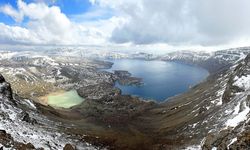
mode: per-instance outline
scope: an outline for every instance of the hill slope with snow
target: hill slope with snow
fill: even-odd
[[[87,60],[83,60],[76,57],[60,57],[62,58],[34,54],[25,56],[15,53],[6,53],[0,57],[1,66],[0,69],[7,78],[17,86],[22,82],[20,90],[42,83],[43,90],[53,90],[46,85],[53,84],[53,86],[67,89],[74,88],[81,90],[80,94],[86,98],[81,104],[66,110],[54,108],[33,101],[32,97],[26,98],[22,98],[15,90],[13,93],[10,85],[0,74],[0,147],[12,149],[30,148],[59,149],[63,149],[67,143],[78,149],[94,149],[98,148],[119,149],[144,148],[145,149],[203,149],[207,150],[214,149],[222,150],[227,149],[250,149],[249,145],[250,141],[250,125],[250,48],[238,48],[221,51],[216,51],[212,53],[184,51],[180,52],[174,52],[160,58],[165,61],[175,61],[200,66],[210,70],[211,74],[205,81],[193,87],[187,92],[173,97],[162,103],[147,102],[140,98],[121,95],[120,90],[114,89],[113,84],[118,78],[112,73],[99,72],[97,68],[113,65],[106,62]],[[32,94],[28,92],[24,96]]]

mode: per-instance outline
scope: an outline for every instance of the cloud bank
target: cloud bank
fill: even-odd
[[[105,7],[111,7],[122,14],[127,17],[129,21],[125,25],[120,28],[116,28],[113,32],[111,40],[117,43],[132,42],[137,44],[165,43],[174,45],[185,44],[211,45],[226,44],[239,40],[244,40],[249,39],[250,31],[250,1],[246,0],[219,0],[221,1],[213,0],[206,1],[204,0],[156,0],[152,1],[148,0],[136,0],[138,1],[123,0],[118,2],[114,2],[110,0],[98,0],[94,2]]]
[[[157,45],[161,44],[170,45],[186,45],[191,46],[195,45],[212,46],[231,44],[233,43],[248,44],[250,37],[250,0],[211,0],[207,1],[203,0],[114,0],[90,0],[94,9],[88,12],[70,17],[63,13],[58,6],[48,5],[43,2],[26,3],[21,0],[17,0],[17,9],[8,4],[0,6],[0,12],[11,17],[16,21],[16,25],[9,25],[2,22],[0,25],[1,30],[0,35],[0,43],[7,44],[45,45],[98,45],[100,46],[109,44],[118,45],[122,44],[143,45]],[[113,16],[104,17],[106,14]]]

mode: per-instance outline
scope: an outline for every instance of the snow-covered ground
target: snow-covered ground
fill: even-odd
[[[91,149],[89,150],[95,149],[91,144],[73,139],[70,136],[63,133],[59,133],[56,128],[61,124],[59,123],[53,122],[49,120],[44,116],[40,115],[36,113],[36,106],[29,100],[23,100],[22,103],[28,107],[31,108],[29,112],[31,118],[35,118],[39,124],[31,124],[22,120],[22,112],[24,111],[16,107],[6,97],[0,93],[0,129],[5,131],[10,134],[14,139],[16,141],[24,143],[31,143],[37,148],[41,147],[45,149],[51,149],[55,150],[62,149],[68,143],[75,145],[80,149]],[[4,88],[5,83],[1,83],[0,88]]]
[[[234,113],[234,117],[231,119],[227,120],[226,125],[226,126],[231,127],[236,127],[239,123],[247,120],[248,118],[248,116],[247,116],[250,110],[249,106],[246,105],[246,102],[244,102],[242,108],[243,106],[244,110],[240,112],[239,113],[238,107],[239,103],[236,107],[237,107],[236,109],[238,111],[236,111]]]
[[[243,89],[247,89],[246,90],[250,89],[250,75],[248,75],[244,76],[240,77],[240,78],[236,76],[235,80],[234,85],[239,87]]]

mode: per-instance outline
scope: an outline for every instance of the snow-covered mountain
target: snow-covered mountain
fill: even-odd
[[[243,58],[246,54],[250,53],[250,47],[243,47],[241,48],[235,48],[223,50],[215,51],[211,52],[199,51],[180,51],[169,53],[168,52],[165,56],[161,56],[160,59],[166,61],[174,61],[195,65],[197,65],[206,69],[211,72],[215,72],[221,69],[225,69],[226,67],[231,65],[237,61],[238,60]]]
[[[57,57],[39,53],[29,52],[5,52],[0,58],[1,65],[0,70],[15,87],[20,87],[19,91],[26,91],[26,93],[13,92],[10,84],[5,81],[4,77],[0,75],[0,148],[9,149],[32,149],[36,148],[53,149],[62,149],[66,146],[79,149],[93,149],[98,148],[123,149],[135,148],[152,149],[203,149],[207,150],[242,149],[250,149],[250,81],[250,48],[237,48],[228,50],[216,51],[211,53],[187,51],[173,52],[158,58],[165,61],[175,61],[200,66],[209,70],[211,74],[205,81],[195,86],[185,93],[171,98],[163,103],[147,102],[140,98],[121,95],[120,91],[112,87],[117,80],[116,74],[98,71],[99,68],[111,66],[112,64],[105,62],[66,56]],[[59,110],[33,101],[32,96],[37,96],[37,89],[32,87],[39,87],[40,92],[47,92],[57,88],[71,89],[75,87],[86,100],[81,104],[66,110]],[[139,60],[148,54],[140,54]],[[32,95],[30,89],[34,90]]]

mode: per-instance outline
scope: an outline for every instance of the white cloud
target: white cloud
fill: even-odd
[[[23,16],[22,13],[20,13],[14,9],[11,5],[7,4],[8,5],[5,5],[1,7],[0,8],[0,12],[1,12],[12,17],[16,22],[21,22],[23,20]]]
[[[106,21],[99,21],[100,23],[98,25],[98,20],[90,25],[86,25],[79,23],[72,22],[65,14],[61,12],[60,8],[56,6],[49,6],[42,2],[28,4],[21,0],[18,0],[17,3],[18,9],[16,10],[9,5],[5,5],[1,7],[2,12],[12,17],[17,21],[21,22],[25,16],[28,20],[27,24],[26,22],[24,27],[19,26],[12,26],[1,23],[1,30],[0,37],[2,43],[21,44],[19,43],[34,45],[42,44],[43,45],[62,45],[101,44],[107,42],[108,36],[111,36],[111,31],[107,32],[101,30],[102,26],[98,26],[101,22],[105,24],[112,23],[112,20],[116,20],[114,17]]]
[[[117,1],[109,0],[92,0],[93,4],[98,5],[104,8],[106,7],[114,9],[119,14],[127,18],[128,22],[122,27],[116,28],[113,33],[112,40],[117,43],[132,42],[136,44],[141,44],[164,43],[174,45],[213,45],[230,44],[236,41],[249,39],[250,35],[250,16],[249,18],[250,10],[250,0],[207,0],[209,1],[201,0],[156,0],[152,1],[146,0],[121,0]]]
[[[37,44],[41,42],[39,41],[41,40],[37,39],[37,35],[33,32],[32,32],[27,29],[16,26],[9,26],[2,23],[0,23],[1,32],[0,33],[0,43],[15,44],[22,44],[37,43]]]

